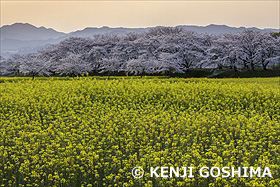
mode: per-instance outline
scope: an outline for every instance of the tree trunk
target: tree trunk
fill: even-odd
[[[254,64],[252,63],[250,63],[251,69],[253,71],[255,71]]]
[[[267,64],[263,63],[262,62],[263,70],[267,70]]]
[[[243,60],[243,65],[244,69],[249,69],[249,68],[248,64],[244,61]]]
[[[32,74],[32,80],[34,80],[35,76],[36,75]]]

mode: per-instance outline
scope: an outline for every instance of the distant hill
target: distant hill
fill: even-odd
[[[279,32],[279,29],[261,29],[254,27],[250,28],[240,27],[239,28],[235,27],[231,27],[224,25],[220,25],[210,24],[212,25],[204,26],[176,26],[183,29],[184,30],[190,30],[202,33],[215,34],[216,34],[235,33],[244,31],[245,30],[256,30],[262,32]]]
[[[277,29],[260,29],[255,27],[251,28],[239,27],[240,28],[235,27],[231,27],[224,25],[218,25],[210,24],[212,25],[204,26],[190,26],[180,25],[175,27],[177,27],[183,29],[181,30],[189,31],[193,31],[201,33],[216,34],[234,33],[241,32],[245,30],[256,30],[262,32],[279,32],[279,30]],[[82,30],[72,32],[67,35],[73,36],[86,37],[90,37],[94,35],[101,34],[119,34],[121,35],[126,34],[131,32],[135,32],[137,33],[147,31],[154,27],[142,28],[121,28],[123,27],[116,28],[104,27],[106,26],[100,28],[92,27],[94,28],[88,27]]]
[[[50,28],[48,29],[44,27],[36,27],[30,24],[26,23],[16,23],[11,25],[6,25],[0,28],[1,36],[1,40],[5,39],[24,40],[24,41],[31,40],[39,40],[54,39],[68,35],[62,32],[58,32],[53,29]]]
[[[112,28],[104,26],[100,28],[92,27],[88,27],[82,30],[75,31],[68,34],[68,36],[83,37],[91,37],[95,35],[106,34],[111,34],[124,35],[128,33],[134,32],[135,33],[143,32],[148,30],[151,28],[121,28],[123,27],[116,28]]]
[[[11,25],[6,25],[0,28],[1,48],[1,56],[6,58],[13,54],[19,53],[20,54],[25,54],[35,52],[42,48],[51,44],[55,44],[67,38],[72,37],[93,37],[94,35],[107,34],[111,34],[124,35],[128,33],[133,32],[138,33],[147,31],[152,28],[122,28],[124,27],[114,28],[107,27],[105,26],[100,28],[92,27],[88,27],[82,30],[74,31],[70,33],[66,33],[55,31],[53,28],[37,27],[27,23],[16,23]],[[189,30],[198,32],[203,33],[215,34],[232,33],[244,31],[246,29],[251,29],[260,31],[265,32],[280,32],[276,29],[264,29],[252,28],[238,27],[240,28],[225,26],[227,25],[216,25],[212,24],[207,26],[187,26],[181,25],[176,27],[182,28],[184,30]]]

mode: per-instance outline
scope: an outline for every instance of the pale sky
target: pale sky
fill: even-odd
[[[229,1],[225,0],[221,1],[160,1],[156,0],[152,1],[69,1],[22,1],[1,0],[1,26],[18,22],[29,23],[38,26],[44,26],[48,28],[52,28],[58,31],[67,32],[84,29],[86,27],[100,27],[104,26],[115,27],[142,27],[159,26],[194,25],[204,26],[211,24],[224,24],[230,26],[238,27],[243,26],[247,27],[270,28],[279,28],[280,23],[280,4],[278,0],[270,1]]]

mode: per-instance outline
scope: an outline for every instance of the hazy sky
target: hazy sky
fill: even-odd
[[[77,1],[19,1],[1,0],[1,26],[18,22],[30,23],[36,26],[44,26],[48,28],[53,28],[59,31],[69,32],[87,27],[99,27],[103,26],[118,27],[143,27],[154,26],[199,25],[203,26],[211,24],[224,24],[237,27],[243,26],[248,27],[271,28],[279,28],[279,21],[280,4],[278,0],[274,1],[192,1],[175,1],[177,2],[166,1]]]

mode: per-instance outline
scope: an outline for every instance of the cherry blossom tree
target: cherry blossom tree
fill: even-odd
[[[23,57],[21,62],[19,68],[20,73],[22,73],[26,75],[31,75],[32,77],[33,80],[35,76],[42,76],[47,75],[48,77],[50,73],[49,70],[49,63],[46,59],[42,58],[39,54],[30,54]]]
[[[92,71],[92,65],[88,62],[82,59],[82,55],[78,54],[69,53],[67,56],[59,61],[60,62],[55,71],[59,74],[62,75],[69,75],[73,77],[75,76],[79,76],[87,73],[88,72]]]
[[[16,54],[10,57],[11,58],[6,59],[1,63],[3,68],[2,73],[4,74],[8,74],[6,75],[11,74],[18,75],[20,72],[20,66],[23,61],[24,57],[24,56]]]
[[[178,56],[175,52],[175,54],[165,53],[161,53],[157,62],[157,65],[155,67],[155,73],[167,74],[180,73],[184,73],[183,68],[180,64],[179,61]]]
[[[99,66],[99,73],[107,73],[108,77],[113,73],[120,72],[124,69],[123,68],[124,63],[117,57],[113,56],[114,57],[104,58],[101,60],[100,59]]]
[[[125,65],[124,71],[128,74],[126,75],[130,74],[137,75],[141,75],[145,72],[147,59],[142,58],[144,57],[140,57],[136,59],[131,59],[126,62]]]
[[[259,64],[261,65],[264,70],[266,70],[269,63],[272,63],[279,64],[280,60],[280,44],[279,42],[280,40],[271,36],[271,35],[266,33],[262,33],[262,35],[258,37],[259,41],[259,46],[256,53],[254,60]]]
[[[239,37],[239,41],[238,46],[240,49],[239,57],[240,59],[243,63],[245,68],[249,68],[254,71],[257,63],[256,59],[259,47],[260,47],[260,42],[259,38],[261,35],[261,33],[256,31],[250,30],[245,30],[244,32],[240,33]]]
[[[133,33],[122,36],[108,34],[95,36],[94,38],[86,38],[74,37],[66,39],[58,44],[52,45],[40,51],[36,54],[22,56],[16,55],[1,62],[1,74],[16,74],[20,73],[38,75],[56,75],[54,74],[77,76],[87,72],[94,73],[118,74],[124,73],[133,75],[154,74],[181,74],[186,73],[191,68],[203,67],[206,68],[230,68],[236,71],[239,69],[250,69],[261,68],[265,69],[269,68],[271,64],[279,64],[280,57],[279,50],[280,38],[270,34],[249,30],[236,34],[217,35],[199,34],[195,32],[187,31],[183,31],[177,27],[176,28],[166,27],[157,27],[147,32],[139,34]]]

